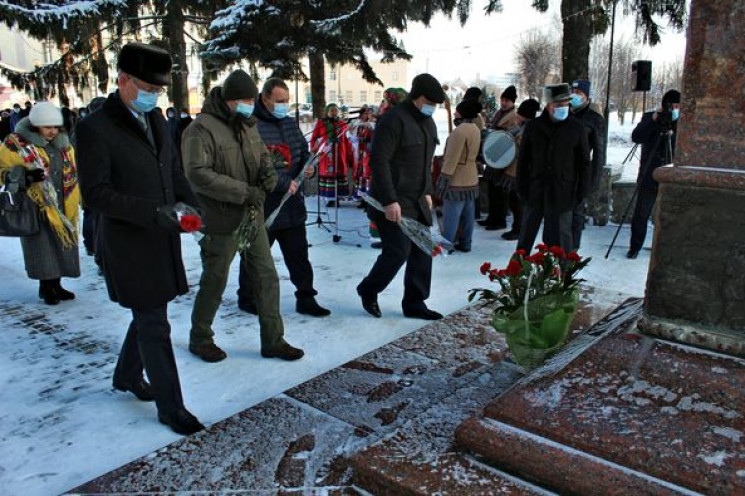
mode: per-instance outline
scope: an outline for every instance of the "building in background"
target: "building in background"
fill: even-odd
[[[54,53],[50,52],[51,48],[39,41],[26,36],[18,30],[12,30],[4,26],[0,26],[0,65],[15,71],[32,71],[35,66],[46,63]],[[21,104],[31,98],[24,93],[11,87],[9,81],[0,74],[0,108],[10,107],[15,103]]]

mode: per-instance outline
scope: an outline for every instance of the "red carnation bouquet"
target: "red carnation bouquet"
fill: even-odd
[[[173,206],[182,230],[187,233],[192,233],[197,241],[201,239],[203,235],[200,231],[202,224],[201,217],[196,209],[182,202],[178,202]]]
[[[523,250],[516,250],[505,269],[495,269],[486,261],[480,268],[481,273],[500,286],[500,291],[480,288],[472,289],[469,294],[469,302],[476,297],[485,304],[496,304],[492,317],[492,324],[496,331],[504,334],[517,363],[531,367],[536,366],[561,347],[566,339],[578,300],[578,287],[582,279],[577,279],[577,273],[587,266],[591,259],[584,259],[575,252],[565,253],[562,247],[539,244],[534,254],[529,255]]]

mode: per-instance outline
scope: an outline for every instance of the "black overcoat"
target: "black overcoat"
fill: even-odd
[[[571,116],[562,122],[553,122],[545,109],[541,116],[528,122],[524,131],[519,154],[518,171],[518,192],[522,200],[532,208],[545,211],[560,212],[570,211],[585,198],[589,187],[590,173],[590,161],[586,128],[579,120]]]
[[[436,126],[432,118],[423,115],[410,100],[406,100],[380,117],[377,123],[371,146],[370,165],[372,172],[371,196],[385,206],[395,202],[399,203],[403,215],[423,222],[429,226],[432,222],[431,212],[424,195],[432,195],[431,163],[438,140]],[[376,213],[370,217],[380,216]]]
[[[669,136],[670,140],[668,146],[668,133],[664,133],[661,119],[653,119],[655,112],[645,112],[640,121],[632,132],[632,141],[637,144],[641,144],[640,168],[636,181],[643,190],[657,191],[659,184],[653,177],[654,170],[669,163],[674,155],[676,143],[677,122],[672,122],[669,126]]]
[[[82,195],[87,206],[101,215],[98,236],[102,237],[103,270],[111,299],[128,308],[145,309],[157,307],[188,291],[181,254],[180,235],[157,226],[156,217],[158,207],[180,201],[198,207],[198,201],[184,177],[175,147],[168,133],[166,120],[155,112],[149,112],[149,122],[155,139],[155,148],[151,145],[145,132],[131,112],[122,102],[117,92],[109,96],[101,109],[80,122],[78,126],[78,172]]]

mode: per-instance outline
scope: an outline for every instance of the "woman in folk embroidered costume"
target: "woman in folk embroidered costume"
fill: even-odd
[[[80,273],[77,231],[77,223],[80,198],[74,152],[63,126],[63,118],[60,109],[48,102],[41,102],[32,108],[29,115],[18,122],[14,132],[7,136],[0,146],[0,179],[5,183],[11,170],[16,167],[23,167],[26,193],[41,210],[41,230],[39,234],[20,238],[28,277],[40,281],[39,297],[51,306],[61,301],[74,299],[74,294],[62,288],[60,283],[61,277],[78,277]]]
[[[347,197],[350,193],[349,183],[347,175],[354,165],[354,150],[352,144],[347,135],[348,131],[347,123],[339,117],[339,107],[333,103],[326,106],[326,117],[317,121],[311,137],[311,147],[313,151],[323,150],[319,159],[319,195],[330,199],[329,206],[333,206],[333,202],[338,201],[338,197]]]

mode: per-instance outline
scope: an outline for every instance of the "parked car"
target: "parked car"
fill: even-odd
[[[314,120],[312,108],[312,104],[302,103],[299,105],[300,111],[299,115],[300,119],[300,122],[309,123]],[[295,118],[296,114],[296,104],[292,104],[289,116]]]

